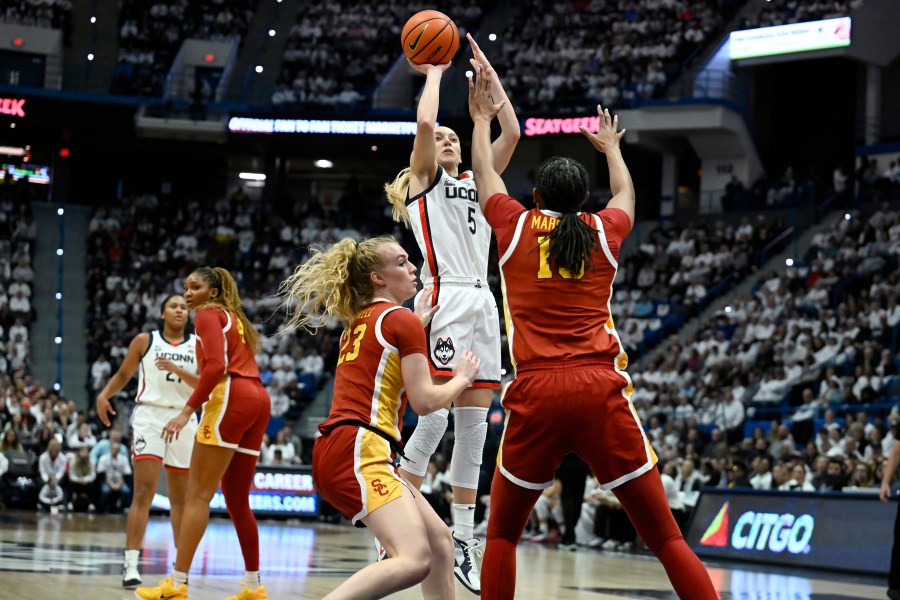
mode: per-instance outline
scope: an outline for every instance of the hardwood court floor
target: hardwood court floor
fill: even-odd
[[[43,515],[27,512],[5,511],[0,516],[0,600],[68,600],[75,598],[130,600],[134,593],[120,587],[125,518],[116,516]],[[519,546],[517,598],[524,600],[569,599],[676,599],[660,564],[650,555],[586,551],[568,554],[551,547],[525,543]],[[343,525],[325,525],[317,523],[260,521],[262,577],[272,599],[320,599],[346,577],[375,558],[369,533]],[[708,563],[712,578],[723,599],[762,600],[829,600],[885,598],[885,585],[881,579],[831,575],[826,572],[728,563]],[[214,517],[195,558],[191,578],[191,600],[223,600],[237,592],[243,572],[241,555],[230,521]],[[175,554],[167,519],[155,517],[149,522],[141,568],[145,583],[154,583],[165,573]],[[422,598],[417,588],[391,596],[402,600]],[[473,596],[457,583],[457,598],[475,600]]]

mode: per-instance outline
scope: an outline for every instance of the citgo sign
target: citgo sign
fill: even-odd
[[[815,527],[815,518],[808,514],[797,516],[790,513],[781,514],[766,512],[745,511],[736,520],[730,536],[728,535],[729,513],[729,502],[726,501],[700,540],[701,545],[722,547],[730,544],[734,550],[744,550],[769,551],[776,554],[786,551],[791,554],[806,554],[810,552],[810,545]]]
[[[687,542],[698,555],[705,557],[766,562],[866,573],[884,573],[888,571],[893,539],[892,526],[898,508],[894,502],[881,503],[875,494],[807,494],[767,491],[710,489],[702,492],[685,535]]]

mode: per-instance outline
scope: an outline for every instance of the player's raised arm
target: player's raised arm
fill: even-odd
[[[599,126],[596,133],[591,132],[581,125],[580,131],[589,139],[596,149],[606,155],[610,174],[610,186],[613,196],[606,207],[610,208],[618,208],[626,212],[633,227],[635,215],[635,194],[633,182],[621,152],[620,141],[627,130],[618,131],[618,115],[610,116],[609,110],[598,105]]]
[[[450,63],[438,65],[425,64],[419,65],[408,60],[411,67],[426,76],[426,81],[418,104],[417,115],[417,129],[410,161],[410,175],[417,188],[424,189],[428,187],[434,179],[437,169],[437,153],[435,141],[435,130],[437,119],[439,103],[440,84],[443,72],[449,67]]]
[[[490,141],[490,123],[501,110],[506,102],[496,105],[490,95],[491,78],[480,63],[473,61],[475,76],[469,79],[469,110],[473,121],[472,154],[473,171],[478,188],[479,203],[483,212],[488,199],[495,194],[507,192],[504,182],[496,170],[492,145]]]
[[[486,73],[490,78],[490,92],[492,99],[502,106],[497,118],[501,127],[501,134],[492,144],[492,149],[494,154],[493,165],[498,174],[502,174],[508,165],[514,150],[521,136],[520,126],[512,104],[509,99],[495,71],[485,55],[470,33],[466,35],[473,52],[473,61],[480,63],[484,68]]]

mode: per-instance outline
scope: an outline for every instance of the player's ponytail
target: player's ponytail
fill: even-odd
[[[369,239],[358,243],[349,237],[323,249],[313,248],[311,256],[292,273],[279,287],[279,295],[288,318],[285,328],[277,335],[283,335],[295,329],[302,328],[312,332],[321,327],[333,316],[345,323],[350,323],[358,312],[370,302],[374,295],[374,286],[370,274],[382,266],[383,261],[379,248],[384,244],[397,242],[391,235]]]
[[[243,331],[243,335],[253,352],[257,353],[260,348],[260,335],[249,320],[244,312],[236,283],[228,270],[220,267],[202,267],[193,271],[208,283],[211,289],[217,289],[220,293],[215,297],[211,297],[206,303],[194,308],[198,310],[213,305],[223,308],[233,314],[238,320]]]
[[[544,208],[562,213],[559,224],[539,241],[549,240],[549,262],[574,274],[582,273],[587,267],[593,268],[592,252],[600,246],[598,232],[582,220],[577,214],[586,199],[589,181],[585,167],[573,159],[561,157],[550,157],[538,167],[535,177],[535,185],[544,203]]]
[[[392,207],[392,216],[394,221],[399,223],[401,222],[408,227],[410,223],[410,218],[406,203],[407,202],[411,169],[408,167],[398,173],[393,182],[384,185],[384,189],[388,200]]]

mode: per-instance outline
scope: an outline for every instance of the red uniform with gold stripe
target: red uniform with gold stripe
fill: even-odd
[[[501,402],[508,413],[497,466],[506,477],[518,485],[533,489],[548,488],[564,454],[575,452],[586,460],[606,490],[648,471],[657,461],[630,400],[632,383],[626,372],[627,358],[611,317],[610,302],[620,246],[632,226],[625,211],[610,208],[596,213],[580,213],[578,218],[598,231],[598,246],[592,255],[593,265],[575,274],[550,263],[547,234],[557,226],[562,215],[548,210],[527,209],[506,194],[495,194],[486,203],[485,215],[497,238],[510,355],[516,367],[516,377],[504,391]]]
[[[399,442],[406,399],[400,365],[401,358],[416,353],[427,354],[425,334],[420,320],[410,311],[386,300],[376,299],[356,315],[342,335],[331,410],[328,417],[319,427],[322,436],[317,440],[313,452],[313,477],[320,494],[355,524],[375,509],[401,496],[403,483],[397,472],[389,443],[375,432],[356,426],[339,424],[356,420],[378,429]]]
[[[207,307],[196,311],[195,325],[198,341],[196,352],[200,373],[199,381],[187,403],[196,410],[203,404],[203,414],[196,436],[198,443],[236,449],[240,452],[258,455],[270,414],[270,399],[261,382],[254,354],[246,339],[241,321],[229,312],[221,308]]]

